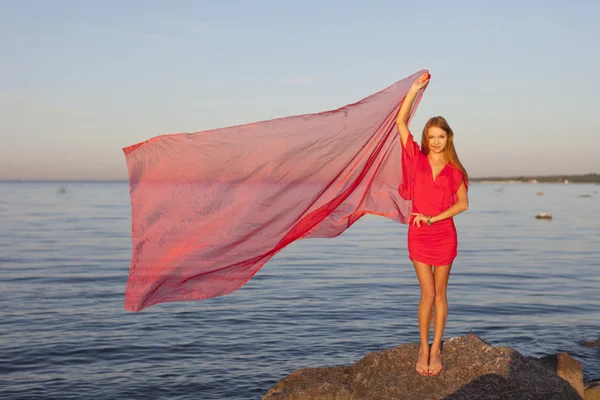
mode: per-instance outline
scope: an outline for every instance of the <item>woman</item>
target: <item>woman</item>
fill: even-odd
[[[400,190],[402,197],[412,200],[412,212],[408,232],[408,250],[420,283],[421,295],[418,311],[418,317],[420,336],[420,348],[416,365],[416,371],[422,375],[438,375],[442,369],[441,343],[448,310],[446,291],[450,270],[457,251],[457,234],[452,217],[468,209],[468,176],[458,157],[453,144],[453,132],[443,117],[433,117],[425,125],[422,135],[421,148],[415,143],[408,127],[408,119],[413,102],[418,92],[426,87],[431,76],[426,72],[415,81],[403,102],[399,111],[396,122],[402,143],[402,167],[403,181]],[[434,339],[430,350],[429,345],[429,333],[433,307]]]

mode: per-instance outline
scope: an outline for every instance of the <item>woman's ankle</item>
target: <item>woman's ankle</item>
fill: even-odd
[[[441,343],[439,344],[433,343],[430,350],[432,352],[441,352]]]

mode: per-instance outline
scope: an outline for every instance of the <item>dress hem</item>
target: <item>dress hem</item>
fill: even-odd
[[[432,262],[432,260],[431,259],[427,260],[420,260],[415,258],[410,255],[408,257],[411,261],[415,261],[429,265],[436,266],[444,266],[452,264],[456,258],[456,255],[449,260],[445,260],[442,262]]]

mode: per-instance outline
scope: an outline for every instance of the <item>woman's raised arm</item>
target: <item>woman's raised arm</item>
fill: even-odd
[[[400,135],[403,147],[405,147],[409,133],[408,124],[408,120],[413,103],[419,91],[425,88],[429,82],[430,78],[430,74],[426,72],[418,78],[412,85],[403,102],[398,113],[396,120],[397,127]]]

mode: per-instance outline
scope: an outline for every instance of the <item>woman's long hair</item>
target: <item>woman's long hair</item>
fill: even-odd
[[[445,131],[448,136],[447,143],[445,149],[445,155],[448,161],[462,172],[465,180],[465,184],[468,184],[468,175],[457,154],[453,141],[454,134],[445,118],[439,116],[429,118],[423,129],[421,147],[422,151],[426,156],[430,150],[428,144],[428,131],[430,127],[437,127]]]

